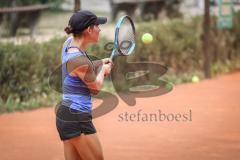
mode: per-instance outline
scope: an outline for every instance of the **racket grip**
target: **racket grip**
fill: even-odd
[[[115,55],[115,48],[112,52],[112,53],[110,57],[110,58],[112,61]]]

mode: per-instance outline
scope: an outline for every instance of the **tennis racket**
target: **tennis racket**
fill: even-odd
[[[118,20],[115,30],[115,34],[114,45],[113,50],[111,54],[110,58],[112,61],[114,57],[119,56],[127,56],[133,53],[133,51],[136,45],[135,42],[136,35],[135,28],[134,24],[131,18],[127,15],[123,16]]]

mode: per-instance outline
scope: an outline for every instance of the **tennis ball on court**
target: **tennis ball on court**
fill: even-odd
[[[142,42],[145,44],[149,44],[153,41],[153,37],[150,33],[146,33],[142,35]]]
[[[198,76],[194,75],[193,77],[192,75],[192,82],[195,83],[199,82],[200,80]]]

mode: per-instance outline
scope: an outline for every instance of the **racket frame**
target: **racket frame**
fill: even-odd
[[[121,47],[119,43],[118,38],[120,28],[123,23],[126,17],[128,19],[131,25],[133,30],[134,37],[134,39],[136,35],[135,28],[134,24],[131,18],[129,17],[131,16],[125,15],[121,17],[120,18],[117,23],[115,28],[115,32],[114,47],[110,58],[113,59],[115,56],[120,55],[125,56],[130,55],[133,51],[136,45],[134,41],[130,49],[129,50],[128,54],[126,54],[122,53],[120,47]],[[120,54],[115,54],[118,53]]]

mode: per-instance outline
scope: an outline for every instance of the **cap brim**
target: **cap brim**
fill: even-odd
[[[96,23],[99,24],[105,24],[107,22],[107,18],[105,17],[97,17],[97,19]]]

